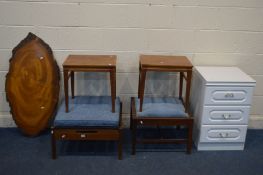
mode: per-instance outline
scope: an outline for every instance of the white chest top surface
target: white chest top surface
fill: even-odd
[[[196,66],[195,68],[197,71],[203,78],[207,83],[251,83],[253,84],[257,82],[249,76],[237,67],[222,67],[204,66]]]

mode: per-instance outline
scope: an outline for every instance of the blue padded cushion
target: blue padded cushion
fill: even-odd
[[[136,98],[135,101],[136,106],[137,116],[142,117],[187,117],[188,115],[189,114],[185,113],[185,109],[182,103],[178,98],[172,97],[144,97],[143,106],[142,112],[139,112],[140,100],[141,99]]]
[[[112,109],[111,98],[110,96],[77,96],[73,99],[69,98],[69,111],[67,114],[65,111],[65,101],[63,100],[54,121],[54,126],[67,127],[117,127],[119,124],[120,103],[120,99],[116,97],[115,104],[115,113],[112,113]]]

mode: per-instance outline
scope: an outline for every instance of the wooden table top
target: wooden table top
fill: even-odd
[[[193,66],[191,62],[189,61],[187,57],[183,56],[173,56],[155,55],[141,55],[140,58],[140,63],[142,67],[152,67],[169,68],[192,68]]]
[[[116,55],[69,55],[65,61],[64,60],[63,67],[85,67],[89,68],[96,67],[116,67]]]

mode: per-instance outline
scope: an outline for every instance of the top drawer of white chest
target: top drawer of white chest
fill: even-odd
[[[253,93],[253,87],[243,86],[245,87],[225,86],[207,86],[205,91],[204,104],[207,105],[249,105],[251,104],[251,100]]]

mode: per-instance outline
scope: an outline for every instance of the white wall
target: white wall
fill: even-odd
[[[14,126],[5,97],[4,83],[9,64],[8,61],[11,56],[11,49],[30,32],[37,34],[50,45],[60,66],[68,54],[114,54],[118,55],[117,74],[117,91],[124,102],[126,120],[128,116],[129,96],[136,96],[138,81],[138,57],[140,53],[151,54],[186,55],[194,65],[215,65],[238,66],[258,82],[254,93],[250,121],[250,127],[263,127],[259,121],[263,121],[263,23],[263,0],[257,0],[129,0],[36,0],[32,1],[20,0],[0,0],[0,126]],[[107,82],[102,80],[109,80],[105,74],[87,75],[79,74],[77,79],[85,81],[78,81],[77,94],[83,94],[88,92],[95,93],[93,86],[87,84],[98,76],[103,79],[94,86],[106,85],[99,92],[103,94],[109,93],[106,88]],[[164,74],[158,75],[154,74],[149,77],[156,80],[159,85],[164,83],[161,89],[169,89],[168,94],[173,94],[173,82],[167,81],[174,74]],[[147,93],[161,93],[162,91],[156,89],[156,84],[147,87]]]

